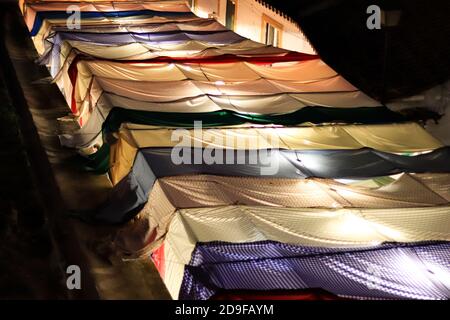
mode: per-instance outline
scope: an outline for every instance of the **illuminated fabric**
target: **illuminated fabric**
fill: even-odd
[[[220,86],[221,85],[203,83],[200,88],[194,85],[190,88],[190,81],[151,83],[142,83],[134,86],[132,81],[101,81],[105,86],[100,90],[96,85],[90,86],[90,93],[78,102],[79,109],[73,109],[77,119],[85,125],[90,122],[91,117],[98,120],[102,120],[107,117],[109,111],[113,106],[131,110],[158,112],[186,112],[193,113],[210,112],[224,110],[232,110],[240,113],[263,114],[281,114],[292,113],[306,107],[350,108],[369,107],[380,107],[380,105],[358,91],[325,92],[305,93],[287,93],[263,94],[257,95],[256,92],[246,95],[245,86],[253,83],[258,84],[257,80],[240,86],[236,84]],[[271,91],[279,92],[287,88],[272,87]],[[160,92],[156,91],[154,95],[151,90],[159,87],[163,88]],[[357,122],[363,123],[370,120],[366,119]],[[264,85],[264,81],[260,79],[259,84]],[[168,88],[178,88],[173,92]],[[184,91],[188,97],[181,96]],[[66,91],[71,88],[61,87]],[[235,94],[227,95],[224,91]],[[101,123],[94,125],[99,128]],[[350,109],[346,114],[351,114]],[[93,111],[91,106],[95,104]],[[128,87],[133,89],[127,91]],[[170,95],[174,92],[179,93]]]
[[[258,242],[243,244],[211,243],[198,245],[193,255],[190,265],[186,267],[179,296],[180,299],[208,299],[219,289],[251,289],[263,290],[286,289],[321,288],[334,294],[347,297],[363,299],[418,299],[447,300],[450,296],[448,289],[450,268],[450,243],[397,244],[386,244],[372,249],[340,250],[288,245],[274,242]]]
[[[110,203],[101,209],[96,217],[100,221],[110,223],[129,221],[119,232],[115,241],[116,250],[130,256],[138,257],[147,254],[154,249],[156,244],[167,234],[168,227],[178,209],[201,208],[240,205],[255,206],[266,206],[268,210],[282,207],[301,208],[328,208],[335,210],[342,208],[382,208],[386,209],[397,208],[398,212],[411,212],[409,208],[448,205],[450,200],[450,182],[449,175],[403,175],[397,180],[381,187],[365,187],[351,186],[331,180],[314,179],[310,180],[268,179],[205,176],[192,176],[163,178],[156,181],[148,197],[141,192],[137,184],[133,187],[139,191],[128,195],[123,182],[113,196]],[[142,201],[137,216],[135,211],[127,211],[135,201]],[[147,200],[144,208],[140,209]]]
[[[341,78],[319,60],[313,60],[288,65],[278,64],[267,66],[246,62],[201,64],[133,63],[92,62],[82,61],[76,64],[77,70],[71,70],[66,66],[55,81],[65,93],[66,100],[71,107],[74,114],[84,119],[83,124],[89,119],[90,112],[95,106],[102,93],[113,93],[122,97],[145,102],[175,102],[180,100],[203,96],[225,98],[229,96],[245,96],[249,98],[253,96],[271,96],[276,99],[281,95],[289,94],[292,99],[300,102],[304,105],[314,105],[336,107],[380,106],[379,103],[367,97]],[[263,109],[260,113],[269,113]]]
[[[295,54],[286,50],[268,46],[248,40],[230,44],[221,44],[215,43],[214,45],[201,41],[188,41],[180,43],[162,42],[153,45],[133,42],[133,43],[121,45],[98,45],[77,41],[65,41],[59,46],[53,46],[45,40],[43,44],[36,39],[35,44],[38,51],[44,55],[38,60],[50,67],[52,76],[56,75],[64,64],[69,63],[78,53],[82,56],[90,56],[102,59],[130,61],[149,61],[155,59],[167,57],[176,58],[180,60],[193,59],[204,59],[221,56],[230,55],[238,57],[276,57],[282,57],[288,54]],[[296,56],[302,56],[298,52]]]
[[[174,129],[127,124],[123,128],[118,134],[118,141],[111,146],[111,175],[114,184],[120,181],[130,170],[139,149],[161,147],[185,147],[246,150],[253,149],[317,150],[360,149],[366,147],[390,153],[399,153],[422,152],[434,150],[443,147],[438,141],[428,134],[425,130],[415,123],[407,123],[392,125],[372,125],[368,126],[360,125],[305,127],[274,127],[256,128],[242,127],[218,128],[201,130],[189,129]],[[411,136],[415,137],[412,141]]]
[[[176,32],[170,31],[166,32],[146,33],[136,33],[132,32],[126,33],[113,33],[109,34],[99,33],[75,33],[57,32],[55,36],[47,38],[44,44],[46,48],[40,61],[48,65],[52,65],[52,75],[55,76],[60,67],[65,61],[68,48],[62,50],[61,46],[79,42],[84,42],[90,44],[92,48],[96,47],[100,50],[105,46],[121,48],[131,43],[135,43],[154,52],[154,57],[172,55],[178,56],[176,50],[169,50],[174,48],[178,49],[189,42],[202,44],[212,47],[216,46],[223,47],[230,46],[234,43],[239,43],[246,40],[231,31],[218,30],[220,31],[180,31]],[[205,52],[199,52],[195,55],[191,54],[191,57],[206,57]],[[132,57],[135,55],[132,50],[128,55]],[[106,58],[100,54],[99,58]],[[259,50],[254,53],[260,52],[265,50]],[[44,50],[40,48],[40,51]]]
[[[100,134],[105,135],[119,130],[122,123],[131,123],[167,127],[193,127],[195,121],[202,121],[202,127],[216,127],[249,124],[268,124],[287,125],[337,123],[350,123],[375,124],[406,121],[402,116],[384,107],[359,107],[350,109],[340,108],[312,107],[305,107],[295,112],[283,114],[255,114],[241,113],[229,110],[206,112],[196,112],[193,108],[185,110],[191,113],[173,112],[157,112],[138,110],[129,110],[122,108],[114,108],[109,111],[100,103],[94,111],[87,124],[75,133],[61,135],[61,141],[63,145],[80,148],[94,145]]]
[[[177,211],[171,223],[163,243],[163,253],[158,257],[160,261],[160,272],[172,297],[176,299],[183,279],[184,266],[189,265],[197,244],[216,242],[233,243],[252,243],[264,241],[273,241],[295,245],[329,248],[343,248],[374,247],[384,242],[415,242],[430,239],[450,241],[450,233],[448,229],[450,207],[433,208],[401,209],[386,209],[382,210],[370,209],[342,209],[338,210],[277,208],[233,206],[215,208],[185,209]],[[251,289],[249,288],[233,288],[237,289]]]
[[[144,16],[154,16],[166,18],[195,18],[195,15],[189,11],[160,11],[152,9],[143,9],[141,10],[108,11],[82,11],[79,13],[81,20],[92,19],[97,19],[99,20],[113,18],[124,18]],[[29,26],[31,36],[37,35],[42,26],[44,20],[55,21],[67,21],[73,14],[73,12],[68,12],[64,11],[42,11],[36,12],[32,26]],[[183,9],[187,9],[185,6]]]
[[[86,33],[84,34],[93,33],[97,34],[108,33],[147,33],[170,32],[204,32],[225,31],[229,30],[213,18],[196,18],[198,19],[188,21],[178,22],[152,23],[138,24],[134,23],[117,25],[114,24],[110,25],[87,26],[73,33]],[[70,32],[70,29],[65,26],[57,26],[53,31],[60,33]],[[47,40],[51,40],[55,34],[52,33]]]
[[[196,129],[186,127],[183,131],[178,128],[164,128],[133,124],[124,124],[119,133],[119,141],[123,141],[136,148],[186,146],[203,146],[245,149],[251,148],[243,143],[258,138],[258,144],[251,147],[257,149],[270,148],[311,150],[316,149],[359,149],[365,147],[391,153],[414,152],[421,152],[430,151],[444,146],[421,127],[415,123],[402,123],[400,124],[359,125],[348,125],[305,127],[275,127],[269,126],[251,127],[207,128],[200,137]],[[176,140],[172,142],[172,135],[176,132]],[[415,137],[412,141],[411,136]]]
[[[62,41],[79,41],[91,43],[98,45],[119,45],[137,42],[152,45],[156,45],[162,42],[165,43],[179,43],[191,41],[200,41],[212,44],[218,44],[223,45],[246,40],[243,37],[229,30],[205,31],[171,31],[165,32],[161,31],[155,32],[124,32],[123,31],[116,33],[108,33],[64,32],[57,32],[54,37],[47,39],[53,43],[53,45],[60,46]]]
[[[158,24],[169,23],[175,23],[192,22],[203,21],[203,19],[194,16],[188,17],[164,17],[152,15],[138,15],[140,16],[120,17],[111,17],[107,19],[80,19],[80,25],[82,29],[90,29],[98,27],[119,27],[123,25],[127,26],[131,24],[136,25]],[[43,54],[48,45],[45,43],[48,37],[52,35],[54,31],[67,28],[67,20],[53,20],[45,19],[39,31],[32,39],[39,54]]]
[[[36,12],[45,11],[66,11],[67,7],[73,4],[78,5],[81,11],[113,11],[136,10],[149,9],[153,10],[170,12],[171,11],[190,11],[184,2],[176,1],[140,1],[118,0],[111,1],[105,0],[91,0],[88,2],[81,2],[78,0],[19,0],[19,5],[23,12],[24,16],[27,21],[31,21],[31,26]]]
[[[113,92],[125,98],[142,101],[146,103],[170,102],[160,96],[163,92],[152,83],[140,82],[137,88],[135,83],[113,82],[115,76],[119,81],[123,75],[103,73],[107,70],[115,70],[108,66],[102,69],[97,67],[103,62],[96,63],[81,61],[76,63],[77,71],[75,88],[70,88],[74,78],[69,74],[70,60],[66,65],[67,70],[62,70],[57,80],[58,85],[64,92],[67,100],[78,119],[80,125],[85,125],[88,121],[90,113],[103,93],[105,88],[107,93]],[[58,32],[51,42],[59,48],[65,40],[91,42],[111,41],[109,43],[120,43],[150,41],[162,41],[166,43],[189,40],[202,41],[201,37],[219,36],[216,41],[223,45],[228,41],[243,40],[239,37],[234,40],[232,32],[213,31],[196,37],[192,32],[188,40],[185,33],[166,34],[162,33],[118,33],[102,34],[100,38],[96,33],[70,33]],[[271,84],[261,82],[254,90],[260,94],[271,95],[276,95],[275,100],[290,91],[295,92],[294,100],[300,101],[297,105],[301,104],[308,105],[312,101],[321,105],[327,105],[327,101],[336,101],[335,103],[344,107],[379,105],[370,99],[354,99],[356,92],[351,92],[347,100],[342,100],[341,93],[333,94],[333,91],[346,90],[331,86],[331,82],[324,88],[319,90],[332,92],[322,92],[322,97],[315,97],[311,93],[300,94],[307,86],[303,83],[303,88],[290,84],[279,84],[275,87]],[[209,96],[244,96],[253,90],[233,90],[231,84],[225,84],[226,88],[231,86],[231,91],[227,92],[225,88],[214,88],[210,84],[202,90],[196,89],[200,85],[190,82],[192,87],[185,87],[189,83],[184,81],[184,91],[179,88],[175,91],[181,94],[175,98],[172,91],[168,96],[173,101],[199,97],[199,95]],[[295,79],[288,72],[285,67],[281,70],[274,69],[268,72],[261,66],[255,66],[252,71],[257,73],[259,78],[264,77],[279,79]],[[186,76],[194,77],[204,75],[198,79],[209,80],[220,79],[211,71],[203,71],[207,66],[201,66],[201,73],[197,70],[186,75],[187,66],[184,71]],[[324,63],[315,64],[315,76],[321,78],[337,77],[333,70],[326,71],[327,67]],[[255,76],[247,75],[242,67],[238,70],[233,70],[234,74],[244,75],[238,79],[230,79],[228,74],[222,76],[228,81],[236,81]],[[310,81],[315,79],[308,76],[307,70],[296,70],[297,78],[301,81]],[[131,80],[138,81],[150,78],[154,79],[155,75],[161,75],[162,68],[158,68],[153,74],[144,73],[142,78],[135,78]],[[90,143],[95,144],[93,137],[88,141],[81,141],[80,145],[85,146]],[[126,70],[138,76],[136,70],[128,69],[132,67],[127,65]],[[72,140],[70,136],[64,135],[62,141]],[[180,85],[179,79],[175,77],[173,85]],[[149,87],[155,88],[153,96],[148,90]],[[255,87],[256,83],[248,83],[248,87]],[[65,145],[75,146],[74,142],[69,142]],[[347,84],[347,90],[355,89]],[[326,73],[320,74],[320,67]],[[310,91],[318,90],[310,86]],[[87,74],[91,72],[95,79]],[[97,74],[91,70],[96,68]],[[166,81],[171,78],[159,79]],[[235,86],[237,88],[243,88],[241,83],[239,87]],[[168,83],[162,84],[166,88]],[[343,85],[346,81],[340,81]],[[96,127],[101,125],[97,122]],[[90,66],[85,66],[86,62]],[[355,105],[350,105],[349,101]],[[141,95],[145,92],[145,96]],[[289,99],[293,97],[285,97]]]
[[[450,147],[438,149],[430,153],[414,156],[405,156],[386,153],[370,149],[346,150],[286,150],[242,151],[217,149],[213,150],[189,148],[174,152],[173,148],[148,148],[139,150],[132,165],[159,178],[162,177],[195,174],[206,174],[224,176],[260,176],[269,175],[273,177],[294,179],[316,177],[333,179],[344,178],[357,179],[392,175],[404,172],[415,173],[450,173]],[[114,167],[111,170],[111,181],[115,184],[127,173],[125,169]],[[195,158],[198,154],[200,158],[204,155],[210,156],[209,160],[202,159],[201,163],[195,164]],[[174,156],[185,161],[182,165],[173,161]],[[110,168],[97,169],[98,173],[105,173]],[[108,163],[101,159],[96,159],[102,163]],[[145,171],[141,167],[146,167]]]
[[[81,12],[90,12],[81,16],[84,21],[90,18],[99,18],[91,13],[109,12],[109,16],[103,16],[111,18],[115,16],[111,13],[124,11],[133,12],[137,12],[141,17],[143,10],[147,15],[149,11],[145,12],[145,10],[151,10],[150,12],[156,11],[158,16],[163,16],[165,12],[190,12],[189,8],[183,3],[178,2],[178,3],[166,1],[162,2],[118,3],[114,2],[102,1],[102,3],[82,3],[74,1],[71,3],[67,1],[50,3],[32,3],[28,2],[21,5],[25,20],[25,21],[32,35],[36,35],[42,27],[43,21],[44,19],[55,18],[55,15],[47,15],[46,12],[50,12],[52,13],[59,12],[58,19],[60,16],[61,12],[65,12],[69,9],[71,5],[76,5],[78,10]]]
[[[361,298],[403,298],[448,299],[449,250],[448,243],[378,245],[386,241],[411,242],[430,240],[449,240],[450,175],[441,173],[449,171],[449,150],[415,123],[384,124],[403,120],[347,82],[317,57],[275,48],[244,39],[211,19],[199,19],[184,4],[177,1],[125,3],[27,2],[20,5],[42,63],[48,66],[81,129],[62,133],[61,138],[63,145],[94,150],[106,142],[90,160],[98,167],[109,168],[113,187],[109,199],[91,215],[92,220],[105,223],[126,223],[117,234],[113,244],[119,252],[136,258],[153,252],[153,258],[173,297],[184,299],[206,299],[223,291],[252,290],[259,292],[320,288],[341,296]],[[180,135],[191,154],[204,153],[207,147],[230,149],[237,165],[175,165],[171,158],[172,134],[177,127],[186,128]],[[278,159],[278,171],[271,176],[260,176],[265,164],[259,160],[252,164],[249,149],[271,149],[269,159]],[[82,30],[70,30],[67,21],[71,14],[65,10],[70,3],[80,5]],[[210,137],[196,137],[190,129],[194,120],[204,120],[204,127],[216,127]],[[338,178],[368,178],[378,178],[350,182],[331,180]],[[286,127],[310,122],[327,126],[305,127]],[[377,177],[405,172],[426,174],[404,174],[394,177]],[[328,125],[337,123],[360,123],[377,125]],[[236,146],[234,140],[243,137],[244,145]]]
[[[158,179],[150,174],[137,175],[132,171],[115,186],[107,203],[97,209],[94,219],[108,223],[118,223],[128,221],[134,217],[133,222],[126,228],[127,238],[133,239],[129,245],[134,248],[132,252],[140,251],[147,236],[168,222],[177,208],[209,207],[239,204],[258,206],[308,208],[404,208],[445,205],[450,201],[450,178],[449,174],[403,175],[397,180],[386,185],[371,188],[348,185],[332,180],[314,178],[310,179],[282,179],[270,178],[210,176],[200,175],[169,177]],[[164,228],[160,232],[165,233]]]

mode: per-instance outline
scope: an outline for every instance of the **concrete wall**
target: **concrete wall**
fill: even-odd
[[[245,37],[258,42],[262,42],[263,36],[263,16],[264,14],[283,26],[280,47],[291,50],[307,53],[315,53],[315,52],[297,25],[289,20],[285,18],[254,0],[236,0],[236,17],[235,32]],[[226,0],[195,0],[194,12],[201,17],[208,17],[210,14],[215,13],[215,17],[220,23],[225,24],[226,8]]]

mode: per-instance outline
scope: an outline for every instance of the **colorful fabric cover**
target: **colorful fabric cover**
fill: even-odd
[[[325,65],[320,68],[320,60],[311,60],[288,65],[276,64],[270,66],[260,65],[250,62],[200,63],[193,64],[185,63],[121,63],[82,61],[73,63],[63,68],[56,80],[59,87],[64,91],[66,99],[73,112],[83,124],[87,122],[89,117],[103,93],[110,93],[141,102],[160,103],[175,102],[204,96],[221,98],[236,97],[257,98],[262,96],[271,97],[275,102],[280,96],[287,95],[297,101],[288,111],[304,106],[323,106],[344,108],[378,106],[380,105],[357,90]],[[252,110],[238,110],[244,112],[269,113],[282,113],[286,110],[262,109],[256,108]],[[120,105],[113,105],[117,107],[124,107]]]
[[[250,124],[269,124],[289,126],[293,126],[302,124],[347,123],[376,124],[385,124],[395,122],[399,123],[407,120],[399,114],[391,111],[385,107],[357,107],[350,110],[343,108],[311,107],[305,107],[293,112],[284,114],[248,114],[225,109],[220,111],[204,112],[159,112],[139,110],[131,110],[118,107],[112,108],[109,112],[98,105],[91,115],[91,120],[76,133],[59,135],[63,145],[82,148],[94,144],[99,136],[105,136],[113,132],[117,132],[123,123],[131,123],[167,127],[193,127],[196,121],[201,121],[203,127],[217,127]]]
[[[88,153],[97,150],[88,164],[91,169],[107,171],[114,186],[107,202],[89,214],[89,220],[109,224],[123,224],[112,243],[119,254],[134,258],[151,256],[173,298],[201,300],[236,295],[240,298],[258,297],[311,298],[301,290],[325,290],[329,298],[388,299],[450,299],[450,191],[450,151],[417,124],[409,122],[354,87],[316,56],[276,48],[245,39],[211,19],[203,19],[194,15],[183,1],[88,1],[19,0],[19,4],[40,58],[38,62],[45,65],[67,101],[70,120],[80,128],[67,125],[60,136],[62,144]],[[72,13],[66,9],[73,3],[80,9],[81,29],[72,29],[66,24]],[[230,164],[195,162],[196,155],[221,153]],[[185,147],[179,156],[190,161],[177,165],[173,161],[173,147]],[[196,120],[206,129],[201,136],[192,130]],[[262,172],[275,164],[275,174],[265,176]]]
[[[235,244],[218,243],[199,244],[194,252],[190,265],[186,266],[182,285],[180,290],[179,299],[208,299],[219,289],[239,289],[262,290],[312,288],[319,287],[336,295],[359,299],[420,299],[443,300],[449,299],[450,243],[396,244],[386,244],[377,248],[353,250],[322,249],[271,242],[259,242],[255,243]]]
[[[309,127],[264,127],[260,128],[244,127],[219,128],[202,130],[188,129],[175,129],[126,124],[118,134],[118,140],[112,145],[111,154],[111,177],[113,184],[116,184],[130,172],[139,149],[164,147],[222,149],[251,150],[275,149],[296,150],[337,150],[369,148],[389,153],[400,153],[427,152],[444,147],[440,143],[427,133],[423,128],[413,123],[391,125],[372,125],[368,126],[360,125]],[[409,139],[413,133],[415,140]]]
[[[149,175],[137,176],[132,172],[115,187],[108,202],[96,211],[94,218],[105,223],[121,223],[133,220],[124,230],[125,238],[134,240],[124,240],[131,254],[138,252],[148,244],[148,237],[156,237],[155,231],[165,234],[164,225],[170,220],[177,208],[211,207],[237,204],[274,207],[315,208],[405,208],[447,205],[450,200],[450,174],[428,174],[402,175],[396,180],[385,185],[374,187],[353,186],[333,180],[315,178],[311,179],[286,179],[197,175],[169,177],[157,179]]]
[[[390,210],[357,209],[325,210],[311,210],[287,208],[273,208],[238,206],[227,206],[227,207],[178,210],[170,225],[162,246],[157,249],[153,255],[157,260],[157,266],[172,296],[177,299],[186,265],[189,267],[197,246],[210,243],[248,244],[266,241],[313,247],[320,251],[320,247],[351,251],[360,247],[370,248],[379,246],[382,242],[409,242],[422,241],[431,237],[437,240],[450,240],[450,233],[445,226],[449,221],[450,207]],[[240,288],[236,287],[232,289],[252,289],[246,287]]]
[[[254,177],[270,176],[276,178],[288,178],[295,179],[316,177],[320,178],[335,179],[343,178],[352,179],[358,179],[393,175],[404,172],[411,173],[450,173],[450,147],[444,147],[431,152],[414,156],[387,153],[367,148],[352,150],[281,150],[277,149],[259,150],[236,150],[189,148],[178,150],[171,148],[150,148],[140,149],[137,153],[130,170],[139,175],[139,171],[151,172],[152,176],[159,178],[163,177],[196,174],[205,174],[221,176]],[[115,163],[111,170],[111,176],[113,183],[119,182],[126,169]]]
[[[195,18],[195,15],[189,11],[164,11],[149,9],[143,9],[141,10],[108,11],[82,11],[79,13],[81,20],[90,19],[95,19],[102,20],[112,18],[123,18],[145,16],[155,16],[168,19],[173,18]],[[41,28],[45,20],[54,21],[61,21],[66,22],[74,13],[65,11],[40,11],[35,13],[33,24],[29,27],[31,36],[37,35]]]

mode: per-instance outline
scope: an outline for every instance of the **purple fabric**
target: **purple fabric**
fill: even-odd
[[[409,244],[384,244],[374,248],[344,249],[317,248],[291,245],[268,241],[254,243],[237,244],[219,243],[199,243],[194,251],[190,264],[186,266],[180,292],[180,299],[207,299],[220,290],[278,290],[320,288],[337,295],[356,298],[393,299],[450,299],[450,242],[436,242]]]
[[[184,43],[193,40],[206,42],[211,44],[211,46],[218,45],[225,45],[240,42],[246,39],[231,31],[220,31],[202,32],[190,31],[188,32],[180,31],[174,32],[140,33],[94,33],[72,32],[58,32],[52,37],[47,39],[47,45],[46,52],[40,60],[44,64],[51,64],[52,76],[55,77],[60,68],[60,56],[61,46],[64,41],[79,41],[92,43],[94,45],[121,45],[133,43],[141,43],[152,46],[157,46],[166,43]]]
[[[154,33],[159,32],[188,31],[224,31],[228,30],[214,19],[196,18],[198,19],[193,20],[173,22],[134,22],[109,25],[97,25],[87,26],[80,29],[74,30],[69,29],[67,26],[55,25],[52,26],[52,32],[69,32],[74,31],[80,33],[86,32],[87,33],[108,33],[133,32],[132,30],[137,33]]]
[[[59,46],[62,42],[66,40],[90,42],[94,44],[107,45],[120,45],[137,42],[141,42],[150,45],[157,45],[161,43],[181,43],[192,40],[210,42],[208,43],[228,44],[244,40],[244,38],[231,31],[191,31],[187,32],[183,31],[178,31],[174,32],[139,33],[102,33],[62,32],[57,33],[55,37],[54,43]]]

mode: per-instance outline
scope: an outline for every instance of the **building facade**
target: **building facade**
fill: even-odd
[[[255,41],[282,48],[307,53],[316,53],[304,35],[297,23],[276,9],[268,5],[262,0],[188,0],[189,5],[194,13],[201,17],[212,17],[228,28],[245,37]]]

